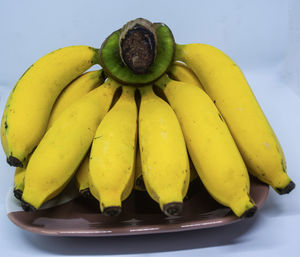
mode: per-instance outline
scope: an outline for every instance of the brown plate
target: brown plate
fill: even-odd
[[[120,216],[115,218],[107,217],[99,213],[98,201],[91,199],[87,199],[80,196],[68,201],[52,207],[45,207],[35,212],[26,212],[9,207],[12,203],[20,205],[18,201],[13,198],[12,193],[8,193],[7,200],[7,215],[12,222],[21,228],[39,234],[57,236],[112,236],[146,234],[185,231],[226,225],[243,220],[235,216],[230,209],[219,204],[213,199],[209,195],[199,180],[197,180],[191,183],[186,199],[184,201],[184,208],[181,216],[174,218],[166,217],[160,210],[157,204],[148,196],[146,192],[133,191],[129,198],[123,202],[123,210]],[[251,177],[251,196],[260,209],[268,197],[269,186]]]

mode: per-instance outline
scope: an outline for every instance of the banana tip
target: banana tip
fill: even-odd
[[[22,198],[22,196],[23,192],[19,189],[14,189],[14,191],[13,192],[16,199],[21,200]]]
[[[36,208],[30,204],[21,199],[21,205],[24,211],[27,212],[32,212],[36,210]]]
[[[250,208],[245,211],[241,216],[241,218],[250,218],[254,216],[258,208],[256,207],[258,206],[254,206]]]
[[[23,165],[22,162],[17,158],[11,155],[7,158],[7,163],[11,166],[17,167],[21,167],[22,169]]]
[[[120,206],[112,206],[104,208],[103,213],[106,216],[113,217],[117,216],[121,213],[122,209]]]
[[[181,202],[173,202],[163,205],[163,212],[168,216],[179,216],[182,212],[183,207],[183,203]]]
[[[295,187],[297,185],[292,181],[290,181],[288,185],[286,187],[282,188],[275,188],[276,191],[281,195],[290,193]]]
[[[85,198],[89,199],[93,199],[94,198],[91,193],[89,189],[90,188],[85,188],[87,189],[80,190],[80,194]]]

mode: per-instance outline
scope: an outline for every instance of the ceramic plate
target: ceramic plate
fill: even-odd
[[[6,201],[7,214],[10,220],[22,229],[39,234],[57,236],[115,236],[159,233],[185,231],[226,225],[244,220],[236,217],[228,208],[221,205],[211,198],[199,180],[197,180],[191,183],[188,193],[184,201],[184,206],[182,215],[178,217],[172,218],[165,216],[160,210],[157,204],[148,196],[146,192],[133,191],[129,198],[123,202],[123,210],[120,216],[113,218],[107,217],[99,213],[98,201],[91,199],[87,199],[78,195],[74,186],[69,186],[63,194],[59,197],[50,201],[39,210],[35,212],[24,212],[21,207],[19,201],[14,198],[12,188],[8,193]],[[262,183],[255,178],[251,178],[251,196],[260,209],[268,197],[269,188],[266,184]]]

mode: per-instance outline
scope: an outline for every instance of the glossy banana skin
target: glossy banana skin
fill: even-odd
[[[119,85],[108,79],[104,84],[91,91],[66,109],[52,125],[46,133],[31,157],[27,167],[25,181],[25,186],[22,198],[24,210],[32,210],[37,209],[46,201],[52,198],[62,191],[62,190],[72,177],[89,149],[98,126],[100,122],[109,109],[114,93]]]
[[[26,167],[27,158],[37,145],[43,136],[46,130],[51,110],[56,99],[63,89],[72,81],[98,61],[98,50],[87,46],[71,46],[56,50],[46,55],[37,61],[23,74],[14,87],[10,94],[6,104],[2,118],[1,127],[1,142],[6,155],[8,163],[13,166]]]
[[[70,83],[61,93],[56,100],[53,106],[50,116],[47,128],[48,129],[59,116],[62,112],[72,104],[92,90],[99,86],[104,82],[105,78],[103,70],[97,70],[88,72],[82,74]]]
[[[235,143],[221,115],[211,100],[203,90],[192,84],[171,80],[166,78],[164,82],[158,82],[163,88],[167,98],[171,106],[175,112],[180,123],[183,132],[190,156],[202,182],[210,194],[220,203],[231,208],[238,217],[255,213],[256,207],[249,195],[250,189],[250,185],[248,173],[246,167]]]
[[[170,67],[167,73],[171,79],[173,79],[179,81],[191,83],[191,84],[196,85],[201,88],[202,88],[202,86],[198,78],[188,66],[180,62],[174,62]]]
[[[135,88],[131,87],[123,86],[121,96],[104,118],[97,129],[93,142],[91,150],[89,166],[89,180],[90,190],[93,196],[99,200],[100,209],[103,214],[109,216],[115,216],[119,214],[122,208],[121,201],[125,200],[129,195],[133,188],[135,168],[136,145],[137,139],[137,108],[135,100]]]
[[[186,148],[182,132],[178,121],[174,112],[166,102],[154,94],[151,86],[140,88],[141,96],[141,101],[139,113],[139,143],[142,167],[142,174],[147,191],[153,200],[159,203],[161,210],[168,216],[180,215],[182,207],[182,202],[187,192],[190,176],[189,162]]]
[[[104,78],[102,70],[97,70],[95,71],[88,72],[80,76],[68,85],[59,96],[55,103],[51,112],[47,130],[50,128],[53,123],[65,109],[81,97],[96,87],[100,85],[104,82]],[[24,187],[24,180],[26,169],[26,167],[24,168],[17,167],[15,170],[14,181],[14,189],[15,195],[19,200],[22,195]]]
[[[88,198],[92,197],[90,193],[89,186],[89,163],[90,153],[88,152],[85,156],[78,169],[76,172],[75,176],[75,180],[77,185],[77,187],[81,195]]]
[[[25,176],[26,168],[22,168],[18,167],[15,169],[14,178],[14,196],[19,200],[21,200],[23,191],[24,189],[24,180]]]
[[[280,194],[289,193],[295,186],[294,182],[290,179],[286,172],[286,161],[280,144],[275,134],[257,101],[241,70],[230,58],[221,51],[214,47],[203,44],[189,44],[185,45],[177,45],[176,55],[176,59],[184,62],[197,76],[206,92],[214,102],[224,118],[241,153],[250,173],[262,181],[270,185]]]

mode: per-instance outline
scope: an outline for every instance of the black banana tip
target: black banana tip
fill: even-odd
[[[290,181],[290,182],[286,187],[282,188],[276,188],[275,190],[281,195],[290,193],[295,187],[296,185],[293,181]]]
[[[245,211],[241,216],[241,218],[250,218],[254,216],[258,208],[256,207],[258,206],[254,206],[250,208]]]
[[[7,163],[11,166],[17,167],[21,167],[22,169],[23,165],[22,162],[18,159],[15,157],[11,155],[11,157],[10,155],[7,159]]]
[[[22,198],[22,196],[23,192],[19,189],[14,189],[14,191],[13,192],[16,199],[21,200]]]
[[[85,198],[89,199],[93,199],[94,198],[89,189],[90,188],[85,188],[87,189],[80,190],[80,194]]]
[[[30,204],[21,199],[21,205],[24,211],[27,212],[31,212],[36,211],[36,208],[34,207]]]
[[[163,207],[163,212],[168,216],[179,216],[182,212],[183,207],[183,203],[181,202],[170,202],[172,203],[165,204]]]
[[[119,206],[112,206],[104,208],[103,213],[105,216],[114,217],[119,216],[122,210],[123,209]]]

